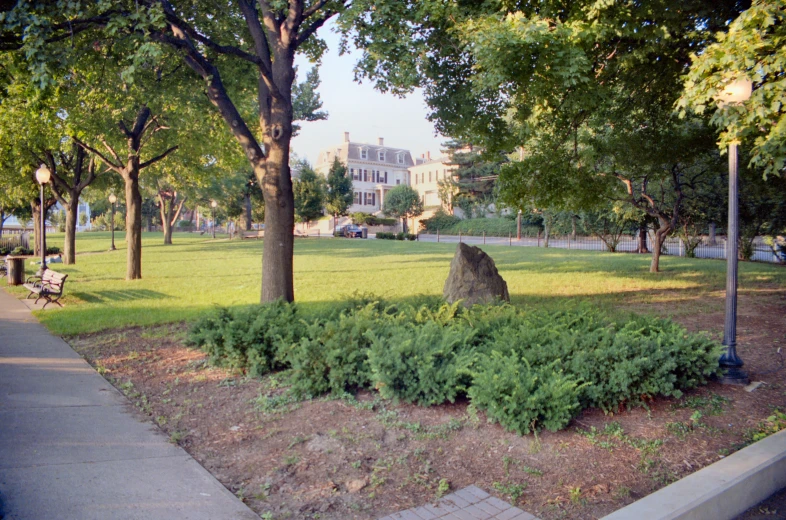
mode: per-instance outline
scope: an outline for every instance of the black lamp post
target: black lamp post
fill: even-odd
[[[724,335],[722,344],[727,348],[718,362],[723,370],[721,382],[725,384],[747,385],[750,381],[747,375],[742,369],[743,363],[736,350],[737,293],[738,277],[738,171],[738,142],[734,141],[729,145],[729,196],[727,240],[726,248],[727,260],[727,270]],[[741,79],[728,84],[719,99],[719,103],[722,107],[728,104],[740,104],[749,99],[752,89],[751,80]]]
[[[42,164],[35,173],[36,179],[40,185],[40,227],[41,235],[40,239],[41,257],[41,268],[40,272],[43,273],[47,269],[46,260],[46,253],[45,220],[46,212],[44,196],[44,185],[50,181],[51,176],[51,172],[46,165]]]
[[[111,237],[111,244],[110,251],[116,250],[115,241],[114,219],[115,211],[115,204],[118,198],[114,194],[110,194],[108,199],[111,204],[111,215],[110,219]]]
[[[217,206],[217,202],[213,199],[210,204],[211,205],[212,215],[212,238],[214,239],[216,238],[215,229],[215,210]]]

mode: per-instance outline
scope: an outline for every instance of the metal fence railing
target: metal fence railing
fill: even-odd
[[[418,240],[425,241],[456,243],[460,241],[475,245],[482,244],[539,247],[546,247],[545,237],[523,237],[518,241],[513,234],[506,237],[428,234],[420,234]],[[666,240],[663,250],[664,255],[701,258],[726,259],[726,237],[717,237],[713,243],[706,237],[702,237],[692,252],[688,251],[683,242],[677,238],[671,237]],[[609,247],[601,238],[594,236],[551,236],[548,242],[548,247],[554,248],[599,251],[609,251]],[[763,237],[756,237],[752,244],[752,248],[750,260],[759,262],[778,263],[786,263],[786,257],[780,256],[765,241]],[[623,235],[616,245],[616,252],[637,252],[639,248],[638,236]],[[651,251],[654,241],[651,235],[647,237],[647,248]]]
[[[25,233],[19,234],[5,235],[0,238],[0,249],[6,250],[12,250],[18,247],[30,248],[29,234]]]

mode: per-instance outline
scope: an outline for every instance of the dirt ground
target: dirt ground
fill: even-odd
[[[744,446],[775,408],[786,409],[786,370],[779,349],[786,344],[786,292],[775,290],[740,296],[738,328],[739,351],[753,380],[765,383],[754,391],[712,383],[679,399],[655,399],[648,406],[609,414],[587,409],[562,432],[523,436],[505,431],[463,402],[430,408],[382,401],[372,392],[362,392],[356,399],[292,402],[284,392],[282,374],[255,379],[208,366],[202,353],[183,346],[186,328],[183,324],[145,329],[135,328],[68,338],[73,347],[135,403],[137,407],[263,518],[372,519],[428,502],[446,493],[473,484],[544,519],[597,519]],[[692,313],[688,302],[673,316],[692,331],[707,330],[719,338],[723,325],[722,294],[712,295]],[[657,303],[637,306],[631,301],[631,309],[652,312]]]

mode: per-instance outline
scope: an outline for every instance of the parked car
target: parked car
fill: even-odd
[[[343,237],[344,235],[345,229],[349,226],[343,225],[345,226],[337,226],[334,230],[334,237]]]
[[[356,225],[349,225],[344,227],[343,233],[345,237],[350,238],[363,238],[363,229]]]

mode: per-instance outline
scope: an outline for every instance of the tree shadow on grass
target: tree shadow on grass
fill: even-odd
[[[159,299],[172,298],[168,294],[146,289],[128,289],[126,290],[111,290],[84,292],[75,292],[71,293],[72,296],[88,303],[98,303],[124,301]]]

